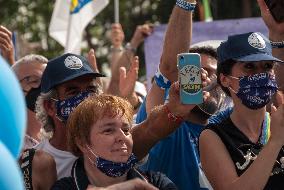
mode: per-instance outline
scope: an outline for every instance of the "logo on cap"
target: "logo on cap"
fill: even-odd
[[[262,36],[257,33],[252,33],[248,38],[248,43],[253,47],[259,49],[264,49],[266,46],[265,42]]]
[[[65,66],[70,69],[79,69],[83,67],[83,63],[82,62],[78,57],[74,56],[68,56],[64,61]]]

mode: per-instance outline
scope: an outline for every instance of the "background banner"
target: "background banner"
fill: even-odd
[[[260,32],[267,36],[268,36],[268,30],[265,24],[261,18],[247,18],[245,19],[221,20],[217,21],[207,22],[194,22],[193,25],[192,44],[194,44],[202,41],[213,40],[226,40],[229,35],[250,32]],[[163,42],[166,29],[167,25],[154,26],[154,30],[153,34],[146,39],[144,47],[145,52],[146,72],[148,91],[151,84],[151,80],[156,70],[159,63],[162,51]]]

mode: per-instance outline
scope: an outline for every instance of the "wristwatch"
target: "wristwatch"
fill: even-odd
[[[135,54],[137,50],[138,49],[134,48],[129,42],[125,45],[125,49],[130,51]]]

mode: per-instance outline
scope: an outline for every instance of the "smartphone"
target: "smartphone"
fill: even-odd
[[[177,55],[178,71],[180,86],[180,95],[181,103],[186,104],[199,104],[203,102],[202,82],[201,77],[201,59],[199,54],[197,53],[182,53]]]
[[[282,0],[265,0],[265,2],[270,11],[272,16],[273,16],[275,21],[279,23],[284,22],[284,1]]]

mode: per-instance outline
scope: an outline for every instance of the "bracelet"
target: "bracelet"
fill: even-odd
[[[118,48],[111,46],[110,49],[111,52],[122,52],[124,50],[123,47],[118,47]]]
[[[137,49],[135,48],[128,42],[125,46],[125,49],[131,51],[134,55],[136,53]]]
[[[277,41],[279,42],[271,41],[270,39],[270,43],[273,49],[274,48],[284,48],[284,41]]]
[[[176,0],[176,5],[181,8],[185,10],[191,12],[192,10],[193,12],[196,6],[196,1],[195,3],[191,3],[187,1],[183,0]]]
[[[178,116],[172,113],[169,109],[167,105],[165,105],[165,108],[167,115],[169,121],[172,122],[179,124],[180,124],[185,120],[180,116]]]
[[[154,76],[154,79],[158,87],[162,88],[160,89],[165,89],[170,88],[171,84],[171,81],[169,80],[160,72],[159,67],[158,68]]]

